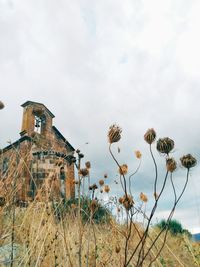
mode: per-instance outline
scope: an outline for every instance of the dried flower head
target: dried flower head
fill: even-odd
[[[101,188],[100,193],[103,193],[103,190]]]
[[[78,157],[81,158],[79,159],[84,158],[84,154],[80,153],[79,152]]]
[[[119,198],[119,202],[123,205],[126,210],[129,210],[133,207],[134,203],[133,199],[131,195],[126,194],[121,198]]]
[[[137,159],[140,159],[142,156],[141,152],[138,150],[136,152],[135,150],[135,155]]]
[[[116,245],[115,250],[116,253],[118,254],[119,253],[121,249],[119,245]]]
[[[122,175],[126,175],[128,171],[128,165],[124,164],[120,166],[119,169],[119,174]]]
[[[122,129],[118,126],[115,124],[114,124],[110,126],[108,134],[108,140],[110,144],[117,142],[121,139],[121,137]]]
[[[98,187],[95,182],[94,184],[89,186],[89,190],[93,190],[93,191],[99,188]]]
[[[174,141],[171,139],[167,137],[163,138],[160,138],[157,142],[157,150],[161,153],[165,154],[169,154],[169,153],[174,147]]]
[[[0,110],[4,108],[4,104],[1,100],[0,103]]]
[[[119,201],[120,204],[123,204],[123,198],[121,196],[118,201]]]
[[[105,179],[109,177],[108,176],[107,174],[104,174],[104,177]]]
[[[89,174],[89,172],[87,168],[83,168],[79,170],[79,172],[80,176],[85,177]]]
[[[177,167],[177,164],[174,158],[167,158],[166,161],[166,165],[167,171],[171,172],[171,173],[175,171]]]
[[[109,193],[110,189],[111,188],[107,185],[104,186],[104,191],[107,193]]]
[[[99,185],[102,186],[104,185],[104,180],[102,179],[99,180]]]
[[[140,194],[140,199],[144,202],[146,203],[148,200],[147,196],[142,192]]]
[[[90,161],[87,161],[85,164],[86,168],[89,169],[91,168],[91,164]]]
[[[188,155],[185,155],[182,157],[180,159],[182,166],[188,169],[192,168],[193,167],[197,164],[197,162],[196,158],[195,158],[190,154],[186,154]]]
[[[151,145],[155,140],[156,138],[156,133],[154,129],[152,128],[150,129],[148,129],[144,136],[144,140],[149,144]]]

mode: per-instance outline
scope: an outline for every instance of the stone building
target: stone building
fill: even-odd
[[[8,145],[8,146],[1,150],[0,165],[1,190],[0,195],[4,194],[5,198],[9,190],[9,186],[15,186],[17,199],[22,200],[29,200],[39,196],[45,198],[61,197],[72,198],[75,196],[74,174],[74,164],[75,160],[74,153],[75,150],[72,146],[52,123],[54,116],[50,110],[43,104],[30,101],[28,101],[22,104],[23,109],[22,128],[21,127],[20,137],[17,141]]]

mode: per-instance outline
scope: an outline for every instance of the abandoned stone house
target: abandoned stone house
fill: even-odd
[[[28,101],[21,105],[23,108],[22,126],[19,139],[15,142],[10,144],[1,151],[0,173],[1,181],[4,181],[4,185],[6,186],[7,181],[15,181],[17,198],[24,201],[33,199],[40,192],[44,189],[48,192],[48,197],[53,196],[71,198],[75,197],[74,170],[74,149],[72,146],[52,123],[55,116],[52,113],[45,105],[37,102]],[[6,194],[6,188],[4,190],[4,194]]]

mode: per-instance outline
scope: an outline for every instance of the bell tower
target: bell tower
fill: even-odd
[[[51,134],[52,125],[52,121],[55,116],[53,115],[45,105],[40,103],[29,101],[28,101],[21,105],[24,108],[23,113],[22,126],[20,135],[22,136],[26,135],[30,136],[35,132],[47,138],[49,138]]]

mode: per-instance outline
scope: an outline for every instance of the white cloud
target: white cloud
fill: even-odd
[[[6,103],[6,108],[2,110],[0,119],[1,129],[0,142],[2,147],[8,139],[17,140],[20,129],[22,110],[20,105],[28,99],[45,103],[56,116],[55,123],[58,127],[74,146],[81,148],[93,164],[93,178],[109,171],[111,177],[115,176],[115,167],[108,153],[106,136],[109,125],[115,121],[123,127],[123,138],[120,145],[122,149],[121,161],[126,162],[134,169],[133,151],[140,148],[144,154],[144,162],[141,176],[148,178],[139,183],[137,190],[143,188],[149,192],[151,184],[150,180],[151,176],[149,158],[146,145],[143,141],[143,135],[148,127],[155,127],[160,137],[170,135],[176,142],[176,150],[174,154],[179,158],[183,153],[192,152],[199,158],[200,153],[199,140],[200,131],[198,114],[200,113],[199,100],[200,96],[198,75],[199,69],[199,59],[198,16],[199,6],[198,1],[169,0],[165,1],[133,1],[129,0],[123,1],[59,0],[33,1],[9,1],[0,0],[0,81],[1,99]],[[193,192],[191,188],[185,193],[191,196]],[[193,173],[198,177],[199,170]],[[89,145],[84,144],[89,141]]]

